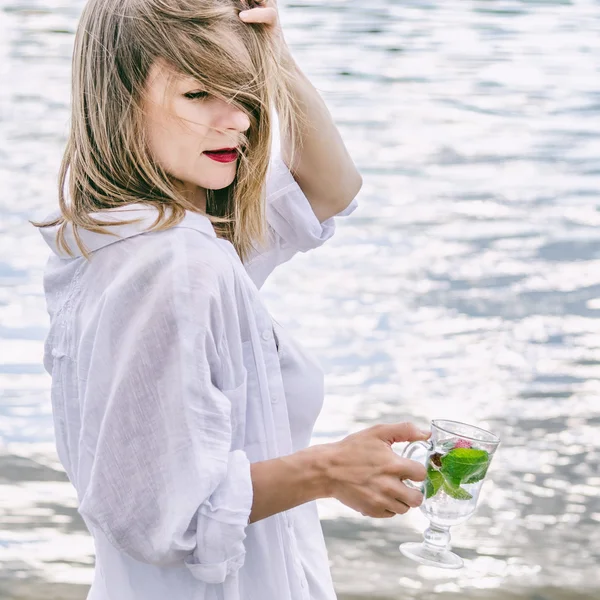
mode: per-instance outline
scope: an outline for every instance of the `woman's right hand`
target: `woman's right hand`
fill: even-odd
[[[406,486],[401,480],[424,481],[427,475],[426,467],[414,460],[400,458],[391,447],[393,443],[427,440],[432,433],[420,430],[410,422],[393,424],[379,424],[352,434],[340,441],[330,444],[329,478],[330,484],[329,496],[337,499],[344,504],[366,516],[377,518],[389,518],[399,514],[404,514],[411,508],[420,506],[423,500],[423,493]]]

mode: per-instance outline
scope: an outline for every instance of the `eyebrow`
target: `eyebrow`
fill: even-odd
[[[186,74],[177,73],[175,76],[180,83],[187,85],[191,85],[202,86],[201,82],[200,82],[196,79],[193,77]]]

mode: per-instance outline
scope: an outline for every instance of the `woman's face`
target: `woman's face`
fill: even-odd
[[[162,61],[156,61],[151,68],[147,82],[147,92],[144,102],[148,137],[152,156],[167,172],[175,178],[179,187],[195,205],[204,210],[206,206],[206,189],[221,189],[228,186],[234,181],[238,162],[237,158],[229,162],[218,162],[205,152],[227,148],[241,148],[240,134],[246,132],[250,125],[249,119],[245,113],[224,101],[205,94],[195,79],[176,74],[170,82],[168,77],[175,73]]]

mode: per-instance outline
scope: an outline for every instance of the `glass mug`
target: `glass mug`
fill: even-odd
[[[432,434],[428,441],[419,441],[411,443],[400,453],[400,457],[410,459],[417,448],[424,448],[426,452],[424,463],[427,469],[427,478],[421,485],[409,480],[402,480],[407,486],[421,491],[425,495],[420,509],[431,522],[424,534],[424,541],[419,543],[405,542],[398,547],[404,555],[422,564],[451,569],[458,569],[464,566],[463,559],[451,551],[449,529],[468,520],[475,511],[481,488],[492,458],[500,442],[497,436],[478,427],[451,420],[432,420],[431,425]]]

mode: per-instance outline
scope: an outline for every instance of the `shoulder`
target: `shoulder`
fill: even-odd
[[[109,245],[93,253],[89,264],[84,272],[82,284],[88,299],[95,298],[97,302],[136,304],[163,304],[165,310],[202,312],[202,306],[220,314],[224,305],[231,306],[235,290],[235,271],[228,256],[219,246],[218,240],[202,234],[190,228],[174,226],[168,230],[142,233]]]
[[[155,343],[166,343],[170,335],[188,334],[194,336],[208,332],[215,345],[221,347],[229,329],[238,321],[240,308],[237,299],[234,269],[216,242],[190,229],[174,227],[164,231],[144,233],[127,238],[94,252],[81,281],[81,314],[84,322],[95,328],[99,318],[111,323],[108,327],[118,332],[121,327],[132,327],[134,331],[144,331],[146,336],[160,331]]]
[[[145,232],[120,241],[94,253],[91,264],[100,263],[118,270],[125,269],[140,272],[160,273],[169,270],[196,276],[201,275],[208,281],[225,283],[233,276],[234,270],[230,259],[219,246],[219,241],[215,238],[211,238],[193,229],[183,226],[175,226],[167,230],[152,232]]]

